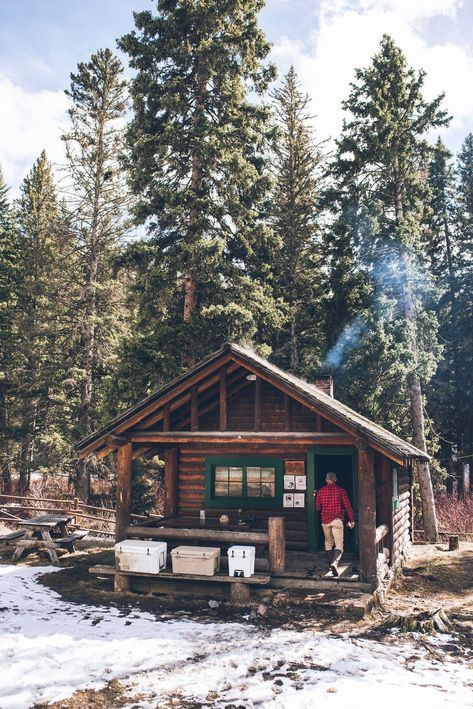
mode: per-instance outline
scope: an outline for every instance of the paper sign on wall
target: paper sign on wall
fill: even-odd
[[[305,475],[303,476],[296,476],[295,479],[295,486],[296,490],[306,490],[306,477]]]
[[[283,498],[283,507],[294,507],[294,494],[292,493],[284,493]]]
[[[304,493],[297,493],[293,495],[294,501],[294,507],[302,508],[305,507],[305,497]]]
[[[305,473],[305,460],[284,460],[284,472],[289,475],[301,475]]]
[[[288,490],[292,490],[295,489],[296,485],[296,479],[294,475],[286,475],[285,473],[284,478],[284,489]]]

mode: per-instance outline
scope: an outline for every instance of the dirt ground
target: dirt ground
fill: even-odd
[[[461,542],[458,550],[449,553],[445,544],[419,544],[411,547],[403,572],[394,583],[382,606],[378,606],[361,619],[321,617],[315,606],[298,594],[292,605],[289,598],[282,603],[268,603],[264,615],[258,615],[255,605],[250,615],[250,622],[266,628],[279,627],[317,630],[336,635],[346,631],[361,637],[374,637],[382,642],[392,642],[382,624],[390,614],[414,616],[424,612],[433,612],[441,608],[452,622],[458,655],[473,661],[473,543]],[[119,596],[112,593],[112,577],[98,577],[88,572],[91,565],[113,563],[113,550],[107,545],[82,541],[82,549],[75,554],[64,557],[62,564],[65,570],[61,573],[47,573],[40,577],[40,582],[54,590],[66,601],[81,604],[113,606],[129,610],[139,608],[144,611],[159,614],[160,618],[211,618],[217,622],[240,621],[247,610],[229,608],[223,603],[217,608],[209,608],[207,599],[171,598],[137,595]],[[120,682],[112,681],[100,691],[88,690],[78,691],[69,699],[48,706],[57,709],[112,709],[123,706],[127,703],[122,695]],[[33,555],[19,562],[34,566],[49,564],[49,559]],[[0,554],[0,563],[10,563],[11,549]],[[198,709],[195,705],[189,707],[179,704],[179,709]],[[419,638],[419,643],[429,642]],[[39,704],[35,709],[44,709]]]

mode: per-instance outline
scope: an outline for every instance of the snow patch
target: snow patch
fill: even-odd
[[[321,700],[331,709],[336,709],[359,703],[380,704],[396,694],[397,704],[422,702],[431,709],[451,707],[473,707],[471,692],[471,669],[445,656],[441,662],[427,658],[428,652],[396,637],[386,644],[345,634],[334,637],[315,631],[277,630],[260,629],[244,623],[220,623],[185,620],[162,620],[146,612],[76,605],[65,602],[53,591],[37,583],[37,575],[59,570],[52,566],[40,569],[0,564],[0,708],[5,709],[26,709],[35,703],[56,701],[70,697],[76,689],[103,687],[110,679],[121,679],[130,695],[130,706],[146,708],[166,705],[174,697],[206,703],[208,707],[219,709],[231,703],[250,708],[257,707],[311,709]],[[138,703],[132,699],[137,693],[144,696]]]

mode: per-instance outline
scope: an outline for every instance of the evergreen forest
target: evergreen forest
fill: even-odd
[[[442,490],[473,456],[473,133],[466,135],[457,156],[452,154],[437,135],[451,120],[443,95],[427,99],[423,68],[411,66],[391,37],[384,35],[369,65],[356,70],[343,105],[345,118],[341,132],[326,143],[314,131],[313,115],[325,110],[305,94],[294,68],[279,77],[268,59],[270,46],[257,22],[264,0],[158,1],[156,11],[134,13],[135,27],[117,41],[120,54],[102,48],[73,68],[68,86],[69,126],[63,135],[64,165],[53,167],[44,151],[37,157],[14,200],[0,172],[0,466],[3,490],[28,491],[33,472],[70,479],[79,498],[89,499],[91,479],[113,479],[113,460],[78,460],[73,446],[83,437],[230,340],[251,348],[281,367],[311,381],[321,372],[333,374],[337,399],[429,452],[434,462],[418,466],[418,479],[424,510],[433,489]],[[129,65],[131,80],[125,80],[123,56]]]

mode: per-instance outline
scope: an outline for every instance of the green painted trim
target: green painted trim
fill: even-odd
[[[311,448],[307,453],[307,511],[308,515],[307,520],[307,547],[309,552],[316,552],[316,522],[315,499],[314,495],[315,491],[315,455],[311,454]]]
[[[249,457],[243,456],[236,458],[220,456],[206,458],[205,465],[205,506],[209,508],[227,508],[276,509],[282,507],[283,485],[283,459],[277,458],[254,456]],[[263,497],[259,498],[246,496],[238,497],[214,497],[214,481],[213,470],[216,465],[243,467],[243,489],[246,489],[246,468],[251,466],[260,467],[274,467],[276,472],[275,498]]]
[[[316,530],[317,522],[317,516],[315,508],[315,499],[314,495],[315,489],[316,470],[315,459],[316,455],[350,456],[352,460],[353,490],[353,507],[355,508],[354,500],[358,500],[357,459],[357,449],[353,446],[321,446],[309,448],[307,452],[307,497],[308,515],[307,519],[308,527],[307,531],[308,537],[308,552],[314,552],[318,551]],[[358,548],[358,538],[356,534],[355,541],[355,552]]]

